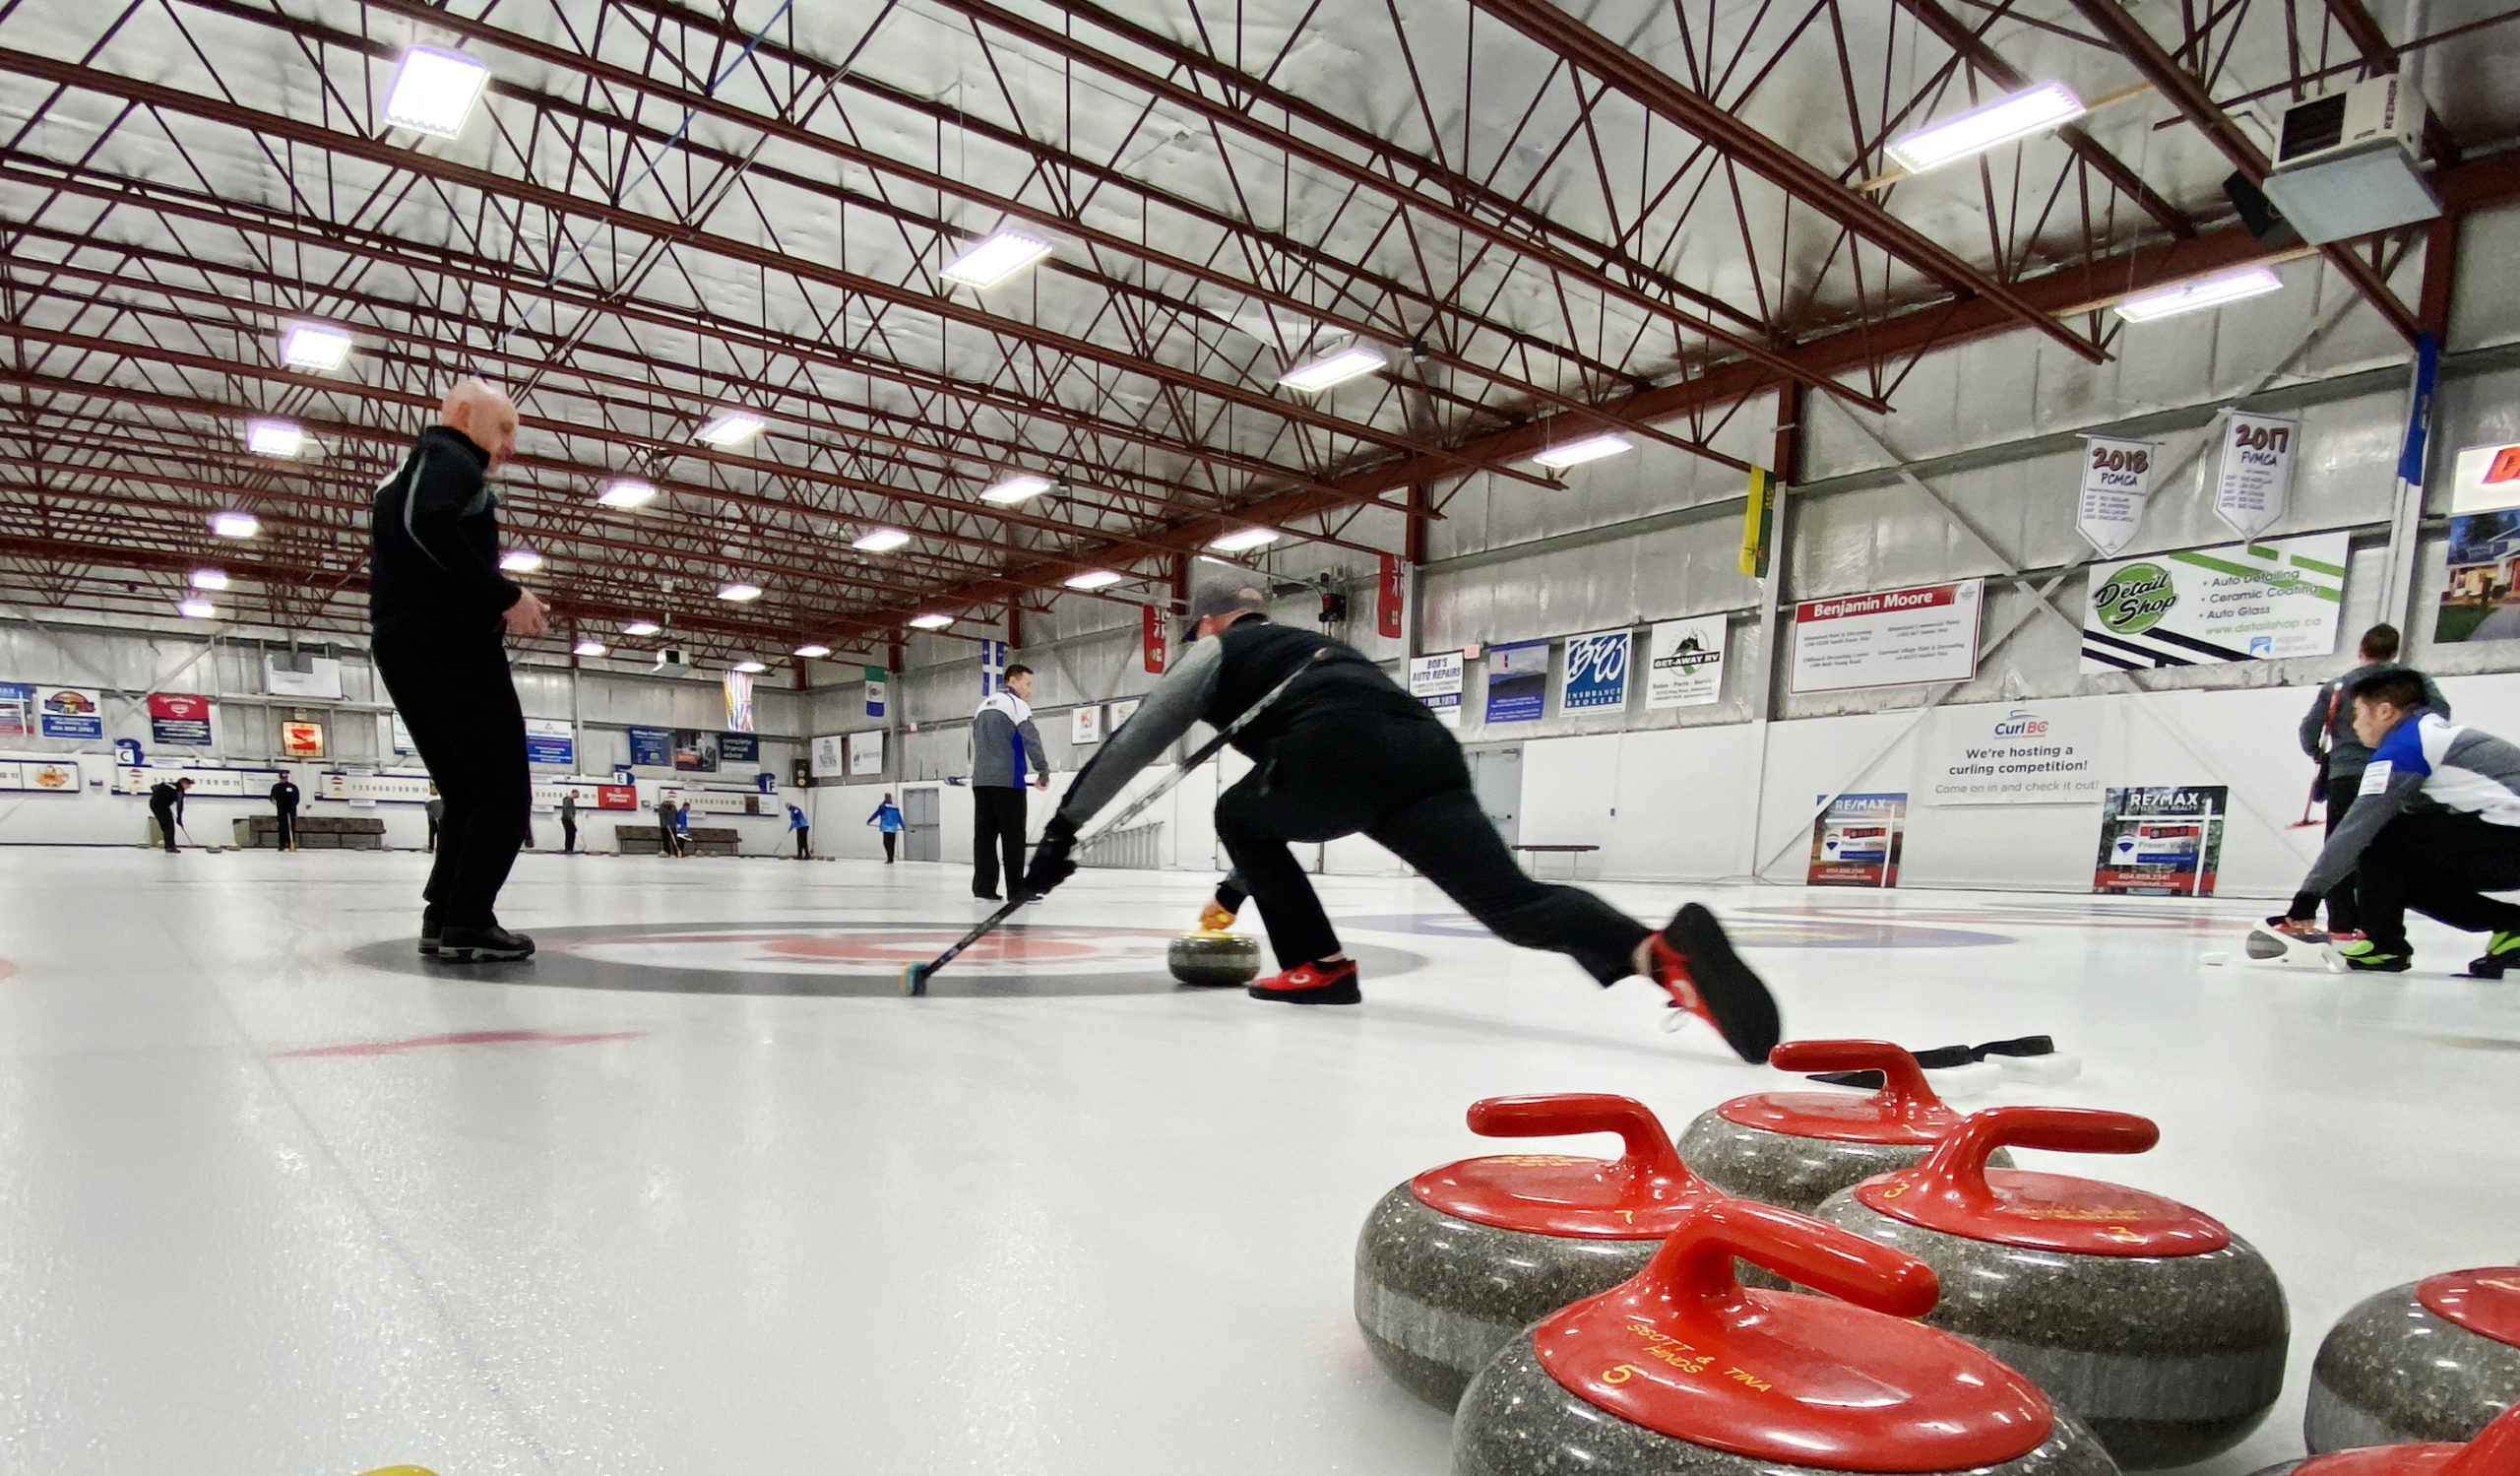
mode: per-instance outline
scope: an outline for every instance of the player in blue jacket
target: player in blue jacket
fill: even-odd
[[[2426,684],[2420,674],[2396,667],[2362,677],[2351,688],[2355,734],[2371,750],[2355,802],[2320,854],[2285,916],[2270,923],[2298,935],[2307,934],[2320,898],[2343,878],[2356,873],[2364,937],[2339,940],[2338,950],[2355,970],[2401,973],[2412,965],[2404,915],[2410,907],[2453,928],[2490,933],[2486,952],[2468,967],[2477,977],[2497,978],[2520,958],[2520,905],[2484,894],[2520,888],[2520,745],[2449,722],[2426,706]]]

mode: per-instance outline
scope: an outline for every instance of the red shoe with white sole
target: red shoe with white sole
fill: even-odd
[[[1781,1019],[1773,996],[1751,969],[1736,956],[1716,918],[1698,903],[1683,904],[1668,926],[1649,939],[1651,978],[1670,994],[1673,1007],[1686,1009],[1712,1024],[1744,1061],[1764,1062],[1781,1038]]]
[[[1246,988],[1251,997],[1300,1004],[1355,1004],[1361,1002],[1356,964],[1352,958],[1330,962],[1310,962],[1256,980]]]

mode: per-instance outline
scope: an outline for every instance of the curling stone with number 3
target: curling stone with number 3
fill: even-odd
[[[1770,1064],[1795,1072],[1873,1070],[1883,1072],[1884,1086],[1866,1098],[1836,1092],[1762,1093],[1736,1098],[1703,1114],[1692,1123],[1679,1143],[1680,1157],[1694,1173],[1727,1193],[1808,1213],[1829,1195],[1875,1175],[1913,1166],[1964,1120],[1939,1100],[1911,1053],[1891,1043],[1859,1040],[1789,1041],[1770,1052]]]
[[[1260,969],[1259,941],[1254,937],[1203,930],[1182,934],[1170,941],[1167,964],[1172,977],[1182,985],[1201,988],[1242,987],[1257,977]]]
[[[1971,1115],[1917,1168],[1871,1179],[1825,1201],[1815,1216],[1915,1255],[1935,1268],[1945,1292],[1925,1320],[1971,1341],[2032,1378],[2056,1403],[2085,1421],[2122,1467],[2140,1469],[2191,1464],[2235,1445],[2261,1422],[2281,1391],[2289,1321],[2281,1285],[2262,1256],[2220,1223],[2180,1203],[2120,1186],[2081,1178],[1987,1168],[1987,1156],[1999,1143],[2061,1152],[2139,1153],[2158,1142],[2157,1125],[2133,1115],[2078,1109],[2004,1107]]]
[[[2314,1361],[2304,1423],[2305,1442],[2312,1453],[2398,1443],[2469,1440],[2520,1400],[2520,1265],[2451,1272],[2372,1296],[2351,1310],[2326,1336]]]
[[[2257,1476],[2507,1476],[2520,1471],[2520,1407],[2503,1413],[2468,1444],[2428,1443],[2360,1447],[2269,1467]]]
[[[1632,1099],[1598,1094],[1484,1099],[1468,1111],[1471,1129],[1487,1136],[1550,1136],[1615,1131],[1625,1146],[1617,1161],[1545,1154],[1478,1158],[1431,1170],[1395,1188],[1376,1205],[1358,1238],[1354,1267],[1354,1310],[1367,1344],[1394,1380],[1446,1410],[1489,1356],[1541,1316],[1628,1279],[1652,1257],[1662,1238],[1697,1208],[1721,1197],[1683,1168],[1654,1114]]]
[[[1501,1349],[1464,1394],[1453,1431],[1453,1476],[1816,1476],[1816,1472],[1963,1473],[1973,1476],[2115,1476],[2117,1469],[2099,1443],[2021,1375],[1956,1337],[1911,1321],[1937,1299],[1935,1275],[1918,1259],[1772,1205],[1727,1199],[1696,1212],[1669,1238],[1639,1276],[1550,1316]],[[1733,1276],[1735,1255],[1829,1295],[1745,1290]]]

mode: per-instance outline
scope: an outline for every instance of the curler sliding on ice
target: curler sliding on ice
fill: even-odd
[[[1479,806],[1459,744],[1429,711],[1353,648],[1269,621],[1259,576],[1210,563],[1198,566],[1187,613],[1197,637],[1104,748],[1073,781],[1024,878],[1026,894],[1044,894],[1074,874],[1079,829],[1200,720],[1222,730],[1251,717],[1228,738],[1255,768],[1219,798],[1215,821],[1239,882],[1257,906],[1281,970],[1248,986],[1253,997],[1302,1004],[1354,1004],[1361,999],[1357,965],[1344,950],[1290,846],[1366,835],[1397,855],[1497,935],[1517,945],[1567,954],[1605,987],[1640,975],[1667,991],[1671,1004],[1709,1021],[1743,1059],[1761,1062],[1780,1036],[1778,1008],[1764,984],[1735,954],[1711,912],[1689,903],[1656,931],[1579,888],[1538,882],[1523,870]],[[1253,713],[1255,701],[1293,676],[1266,712]]]

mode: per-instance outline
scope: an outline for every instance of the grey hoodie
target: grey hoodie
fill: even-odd
[[[1050,775],[1043,741],[1031,717],[1029,705],[1009,692],[999,691],[985,699],[976,715],[972,729],[973,766],[970,783],[974,787],[1021,788],[1026,782],[1028,767],[1036,769],[1045,783]]]

